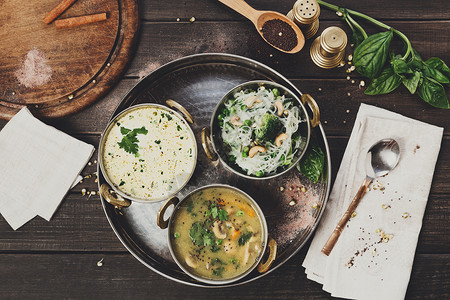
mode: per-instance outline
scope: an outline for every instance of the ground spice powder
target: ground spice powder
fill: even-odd
[[[262,32],[264,37],[268,42],[274,46],[286,51],[290,51],[298,44],[298,40],[294,30],[289,24],[279,19],[273,19],[265,22],[262,27]]]

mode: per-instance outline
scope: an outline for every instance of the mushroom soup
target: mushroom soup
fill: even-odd
[[[191,195],[178,206],[171,220],[170,231],[170,240],[174,256],[187,271],[199,277],[215,280],[224,280],[236,277],[253,267],[260,255],[263,248],[264,236],[260,218],[246,196],[234,190],[221,187],[213,187],[203,189]]]
[[[181,117],[169,110],[155,105],[143,105],[142,107],[132,110],[117,119],[106,134],[102,156],[104,171],[112,184],[126,195],[146,200],[161,200],[173,194],[183,187],[189,179],[195,168],[197,153],[195,139],[189,126]]]

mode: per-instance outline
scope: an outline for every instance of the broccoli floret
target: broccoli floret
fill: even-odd
[[[280,132],[281,131],[283,126],[279,118],[272,114],[268,113],[267,113],[262,117],[261,124],[262,124],[260,128],[256,131],[256,137],[259,142],[264,142],[268,141],[273,142],[276,137]]]

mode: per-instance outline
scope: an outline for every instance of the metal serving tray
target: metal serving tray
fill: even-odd
[[[254,198],[263,210],[268,224],[269,235],[278,242],[277,258],[272,266],[266,273],[260,274],[256,270],[241,280],[227,285],[234,286],[250,282],[268,274],[282,265],[300,250],[311,235],[318,223],[329,195],[331,175],[330,155],[326,136],[320,124],[312,130],[311,139],[315,139],[326,155],[325,177],[315,184],[305,177],[295,168],[280,177],[263,181],[254,181],[241,178],[225,169],[221,164],[210,161],[199,147],[197,166],[189,183],[178,193],[178,197],[183,197],[196,188],[213,183],[224,183],[238,187]],[[211,115],[217,103],[225,93],[238,84],[252,80],[270,80],[285,86],[301,97],[301,92],[281,74],[259,62],[244,57],[227,54],[199,54],[178,59],[158,68],[143,79],[126,95],[116,109],[111,118],[130,106],[148,102],[164,104],[166,99],[173,99],[182,105],[191,113],[196,122],[192,126],[198,145],[201,145],[200,137],[202,128],[209,126]],[[167,230],[161,230],[156,223],[157,213],[163,202],[147,203],[133,202],[129,208],[117,209],[101,197],[101,202],[109,223],[119,239],[132,255],[149,268],[165,277],[184,284],[201,287],[219,287],[196,281],[182,272],[170,256],[167,239]],[[98,169],[99,186],[106,182],[100,169]]]

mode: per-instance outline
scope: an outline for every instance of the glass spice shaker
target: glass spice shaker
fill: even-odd
[[[299,0],[295,2],[292,10],[288,12],[287,16],[297,24],[302,31],[306,39],[312,38],[317,32],[319,27],[319,23],[320,7],[316,1],[317,0]]]

